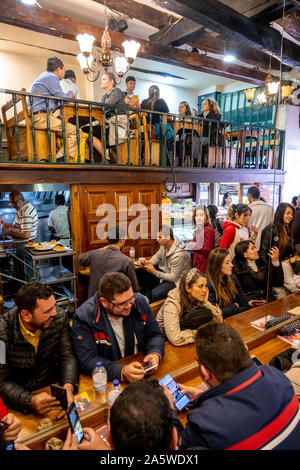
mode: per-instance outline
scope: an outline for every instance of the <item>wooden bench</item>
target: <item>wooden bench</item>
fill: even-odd
[[[156,316],[161,307],[164,303],[166,299],[161,299],[163,300],[159,300],[150,304],[150,306],[152,313]]]

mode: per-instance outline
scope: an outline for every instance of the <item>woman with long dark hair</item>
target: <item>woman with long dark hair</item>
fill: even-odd
[[[210,251],[214,249],[215,245],[215,232],[211,224],[208,210],[205,205],[198,205],[193,212],[193,225],[196,230],[193,235],[193,241],[188,243],[188,248],[192,250],[192,257],[193,267],[198,268],[200,272],[205,273],[206,271],[207,262]]]
[[[228,249],[232,257],[234,256],[234,250],[237,243],[242,240],[246,240],[250,238],[250,231],[247,225],[251,215],[252,211],[248,205],[239,203],[241,204],[232,204],[230,213],[231,221],[225,221],[223,225],[223,233],[219,244],[219,248]],[[255,241],[258,232],[256,227],[252,226],[251,229],[253,231],[253,235],[251,238],[252,241]]]
[[[216,248],[209,253],[207,269],[209,284],[208,282],[209,294],[208,300],[214,305],[218,305],[222,309],[223,319],[244,311],[249,308],[241,286],[237,278],[232,273],[233,264],[232,263],[230,254],[228,250],[220,248]]]
[[[222,314],[219,308],[208,303],[208,293],[206,276],[201,273],[196,268],[192,268],[181,280],[178,286],[169,292],[167,298],[156,317],[159,325],[162,331],[173,345],[179,346],[194,342],[197,328],[203,324],[211,321],[216,322],[223,322]]]
[[[165,100],[161,98],[160,97],[160,90],[158,86],[156,85],[151,85],[148,91],[149,95],[149,97],[141,102],[141,109],[150,110],[165,113],[169,113],[169,109],[167,104]],[[157,114],[152,114],[152,124],[154,125],[160,123],[160,116]]]
[[[277,208],[274,218],[274,222],[271,223],[264,228],[261,235],[260,254],[261,258],[267,263],[268,263],[267,253],[271,247],[277,246],[279,250],[279,260],[282,261],[291,257],[293,254],[292,225],[294,217],[295,211],[292,205],[288,203],[280,203]]]
[[[235,247],[235,256],[233,260],[233,272],[239,280],[249,305],[259,305],[275,299],[272,295],[271,288],[282,286],[284,281],[282,265],[279,261],[279,251],[277,247],[273,247],[268,251],[268,255],[271,259],[270,270],[270,275],[268,280],[268,266],[259,256],[258,251],[251,240],[245,240],[238,243]]]
[[[188,156],[192,158],[192,162],[196,163],[196,159],[198,151],[199,143],[199,134],[196,128],[196,120],[188,119],[186,118],[177,120],[175,126],[175,132],[178,137],[176,140],[176,153],[178,157],[178,165],[183,167],[184,163],[185,156]],[[183,117],[192,116],[191,108],[187,101],[182,101],[179,105],[178,111],[179,115]]]

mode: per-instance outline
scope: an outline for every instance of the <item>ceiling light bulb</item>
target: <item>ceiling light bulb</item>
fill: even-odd
[[[82,34],[78,34],[76,37],[77,41],[78,41],[81,52],[86,56],[89,56],[92,52],[93,43],[95,39],[94,36],[93,36],[86,33]]]
[[[127,60],[130,64],[136,59],[137,53],[140,47],[140,44],[137,42],[133,40],[128,41],[128,40],[122,43],[123,48],[124,46],[125,56]]]
[[[227,54],[225,55],[223,60],[226,62],[230,63],[235,61],[236,59],[236,57],[231,54]]]
[[[36,0],[21,0],[22,3],[26,5],[34,5],[36,4]]]
[[[129,68],[129,64],[124,56],[117,56],[114,60],[114,66],[116,74],[121,77],[127,72]]]
[[[263,92],[261,92],[261,93],[257,95],[258,100],[260,104],[260,105],[268,103],[267,102],[267,98],[265,93]]]
[[[93,56],[91,55],[88,57],[84,56],[83,53],[79,53],[77,56],[77,60],[79,61],[81,68],[85,74],[88,74],[90,71],[93,60]]]

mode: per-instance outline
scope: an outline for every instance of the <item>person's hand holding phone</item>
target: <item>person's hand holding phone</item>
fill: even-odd
[[[191,402],[195,401],[198,396],[202,394],[206,389],[207,391],[207,387],[205,385],[205,389],[201,388],[198,388],[190,386],[186,386],[182,384],[178,383],[181,393],[182,393],[188,396],[188,397]]]
[[[31,406],[33,410],[42,415],[44,415],[53,410],[60,411],[62,410],[60,402],[54,397],[45,392],[43,392],[33,396],[31,400]]]
[[[136,361],[129,364],[124,367],[123,371],[125,374],[127,381],[130,383],[136,382],[144,378],[146,372],[143,367],[139,362]]]
[[[269,251],[268,255],[270,256],[272,263],[275,263],[279,261],[279,257],[280,253],[278,248],[277,246],[273,246]]]
[[[70,406],[70,404],[74,401],[74,397],[73,392],[74,388],[72,384],[66,384],[62,387],[66,390],[67,400],[67,405]],[[56,420],[60,420],[60,419],[64,418],[66,410],[62,409],[62,410],[56,418]]]
[[[155,267],[149,262],[147,263],[143,266],[146,271],[150,273],[153,273],[155,271]]]
[[[91,428],[83,428],[84,436],[82,441],[78,448],[80,449],[78,450],[111,450],[110,448],[98,434]]]
[[[8,427],[4,432],[4,437],[5,441],[14,441],[16,440],[21,429],[21,424],[20,420],[15,417],[12,413],[9,413],[0,420],[4,422],[8,425]]]
[[[71,430],[69,427],[66,439],[63,447],[62,450],[70,450],[75,451],[73,450],[78,450],[77,436],[71,432]]]

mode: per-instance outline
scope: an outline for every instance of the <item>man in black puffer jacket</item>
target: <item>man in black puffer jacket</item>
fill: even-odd
[[[15,299],[16,306],[0,318],[0,341],[4,342],[6,350],[6,364],[0,364],[0,395],[9,407],[28,413],[35,411],[43,415],[52,409],[61,410],[60,404],[55,398],[45,392],[33,395],[32,391],[48,386],[52,383],[59,382],[67,391],[68,403],[73,402],[73,395],[78,385],[78,370],[70,336],[70,330],[68,318],[64,310],[56,307],[56,302],[51,289],[43,283],[31,282],[23,286],[18,292]]]

